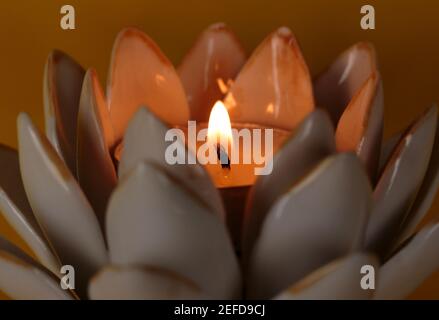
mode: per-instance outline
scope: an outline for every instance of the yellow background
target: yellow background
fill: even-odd
[[[138,26],[152,37],[173,62],[177,63],[200,31],[213,22],[223,21],[233,28],[249,52],[272,30],[282,25],[290,27],[299,39],[306,59],[313,75],[322,70],[338,53],[359,40],[369,40],[375,44],[384,83],[385,101],[385,137],[404,127],[426,107],[434,101],[439,101],[439,4],[436,0],[398,1],[389,0],[375,1],[347,0],[343,1],[311,0],[260,1],[256,0],[205,1],[133,0],[94,0],[58,1],[24,0],[0,1],[0,142],[16,147],[16,118],[19,111],[27,111],[42,129],[43,125],[42,88],[43,65],[51,49],[59,48],[73,56],[85,67],[95,66],[100,76],[101,82],[105,82],[112,43],[117,32],[125,26]],[[65,31],[59,27],[60,9],[63,4],[71,4],[75,6],[77,30]],[[365,31],[360,29],[360,7],[364,4],[373,4],[376,10],[376,31]],[[439,272],[413,296],[439,298]],[[7,237],[17,240],[4,221],[0,219],[0,233],[6,233]],[[428,216],[432,217],[439,209],[438,196]]]

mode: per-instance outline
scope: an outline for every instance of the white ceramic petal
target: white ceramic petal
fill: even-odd
[[[436,107],[431,107],[411,127],[401,140],[386,165],[385,169],[380,178],[374,191],[374,208],[371,214],[367,229],[366,238],[366,247],[370,250],[378,253],[384,255],[395,238],[399,229],[413,202],[425,175],[429,162],[435,135],[437,118],[437,111]]]
[[[89,295],[91,299],[104,300],[148,300],[152,299],[157,300],[179,300],[183,299],[188,300],[203,299],[207,298],[201,292],[195,283],[179,275],[160,268],[144,266],[145,267],[126,267],[108,266],[100,271],[92,280],[89,287]]]
[[[111,262],[117,265],[154,265],[177,273],[195,282],[203,292],[214,298],[233,298],[238,296],[240,287],[240,270],[232,246],[231,242],[224,225],[220,220],[207,206],[192,195],[190,191],[168,176],[158,165],[143,163],[139,163],[129,176],[123,179],[114,192],[110,200],[107,216],[107,232]]]
[[[53,51],[50,55],[45,66],[44,83],[44,99],[45,121],[46,134],[52,144],[67,164],[72,173],[75,173],[76,165],[76,137],[77,117],[81,90],[83,79],[85,72],[81,66],[71,58],[62,52],[58,51]]]
[[[416,228],[430,209],[439,187],[439,125],[436,129],[435,141],[430,159],[428,168],[421,186],[414,202],[405,220],[399,233],[398,239],[395,242],[394,247],[398,246],[414,234]]]
[[[145,108],[141,108],[137,112],[130,124],[125,134],[123,150],[118,172],[120,178],[125,177],[138,163],[146,160],[161,166],[181,183],[189,189],[217,213],[221,220],[225,218],[224,210],[221,198],[210,177],[206,170],[199,164],[179,164],[170,165],[165,160],[165,152],[170,143],[165,140],[165,135],[169,128],[162,122]],[[179,147],[186,149],[183,141]],[[190,152],[187,148],[185,153]]]
[[[63,290],[60,285],[60,281],[52,274],[44,269],[27,256],[20,250],[0,237],[0,291],[4,293],[10,298],[20,300],[69,300],[74,298],[69,290]]]
[[[24,190],[20,173],[18,156],[16,151],[8,147],[0,145],[0,212],[10,225],[22,238],[42,264],[51,271],[55,273],[59,272],[60,265],[58,259],[53,253],[49,244],[35,218],[29,204]]]
[[[376,173],[378,168],[382,137],[383,125],[383,97],[380,76],[373,72],[372,74],[359,89],[347,106],[338,123],[335,135],[337,150],[341,152],[351,151],[355,152],[365,165],[372,181],[375,181]]]
[[[72,265],[76,271],[77,288],[81,291],[90,276],[106,263],[107,257],[104,240],[98,222],[90,205],[70,172],[47,140],[35,127],[27,114],[21,113],[18,118],[19,161],[24,187],[35,216],[64,265]]]
[[[393,135],[385,141],[382,143],[380,155],[379,166],[378,173],[380,173],[383,171],[386,164],[389,161],[390,157],[400,141],[404,133],[405,132],[397,132],[397,133]]]
[[[233,80],[245,62],[246,56],[243,48],[236,36],[228,27],[221,23],[210,26],[202,33],[188,52],[179,67],[178,72],[185,90],[191,111],[191,118],[198,121],[208,121],[210,112],[214,104],[218,100],[222,100],[230,82]]]
[[[121,139],[130,119],[141,105],[147,105],[153,113],[167,123],[179,125],[186,125],[189,118],[189,111],[183,87],[177,74],[171,63],[152,40],[142,32],[133,28],[127,28],[120,32],[113,47],[107,93],[110,115],[113,123],[116,143]]]
[[[296,130],[275,155],[273,159],[273,170],[270,175],[260,176],[251,190],[248,199],[246,210],[244,225],[244,244],[243,251],[245,256],[250,249],[258,235],[262,223],[272,204],[292,186],[299,179],[307,173],[324,158],[335,151],[334,130],[331,122],[325,111],[321,110],[315,110],[304,120]]]
[[[31,257],[13,243],[8,240],[1,235],[0,236],[0,250],[6,252],[11,255],[14,256],[19,259],[24,261],[24,262],[43,269],[45,268],[41,265]]]
[[[370,299],[375,291],[362,289],[360,285],[361,278],[365,275],[361,273],[361,268],[366,265],[372,266],[377,271],[379,267],[377,259],[373,256],[361,253],[357,253],[346,257],[335,260],[313,272],[274,298],[280,300],[357,300]]]
[[[299,124],[314,108],[314,100],[309,72],[300,50],[299,46],[292,32],[286,26],[277,30],[267,37],[254,52],[242,69],[231,87],[230,92],[225,99],[225,103],[228,109],[232,121],[253,123],[290,130]]]
[[[424,228],[404,247],[394,256],[382,266],[379,272],[379,279],[374,299],[402,299],[406,297],[418,287],[430,275],[439,269],[439,224],[434,224]]]
[[[270,298],[282,291],[290,284],[297,281],[308,273],[336,258],[358,249],[362,246],[364,231],[371,203],[371,189],[368,179],[360,162],[354,154],[348,153],[340,153],[325,160],[275,203],[268,214],[263,224],[260,235],[256,242],[252,252],[248,268],[248,297],[253,298]]]
[[[78,117],[77,152],[77,173],[79,184],[89,200],[103,228],[104,228],[105,213],[109,197],[117,182],[116,170],[109,150],[113,140],[113,131],[105,99],[96,74],[95,70],[88,70],[85,77],[81,96],[79,113]]]
[[[353,97],[364,83],[377,68],[376,64],[375,51],[371,44],[362,42],[354,45],[343,53],[331,64],[327,70],[317,77],[314,83],[314,91],[317,105],[326,108],[329,112],[334,123],[337,123],[340,117]]]

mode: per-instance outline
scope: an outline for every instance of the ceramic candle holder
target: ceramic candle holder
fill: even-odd
[[[176,69],[148,35],[134,28],[123,29],[117,37],[112,51],[107,91],[103,90],[94,69],[85,70],[65,53],[55,51],[48,57],[44,77],[45,134],[40,132],[26,113],[18,116],[18,150],[0,145],[0,212],[29,248],[35,260],[9,242],[0,238],[0,292],[13,299],[203,299],[389,299],[406,297],[439,268],[439,224],[420,227],[439,187],[439,139],[437,107],[430,107],[407,128],[387,141],[382,141],[383,117],[383,86],[372,45],[361,42],[346,50],[321,74],[312,79],[296,38],[288,28],[282,27],[267,36],[248,58],[236,36],[223,24],[215,24],[202,33]],[[282,139],[275,138],[272,173],[249,177],[238,164],[225,178],[222,166],[203,166],[198,163],[174,165],[164,159],[169,143],[164,139],[169,129],[187,126],[189,120],[207,124],[212,107],[219,100],[225,104],[233,126],[260,126],[285,132]],[[363,290],[359,285],[362,275],[358,269],[367,264],[378,274],[374,290]],[[74,267],[76,278],[75,289],[61,289],[62,265]],[[245,183],[223,183],[243,174]],[[176,148],[184,153],[189,151],[185,143],[177,142]]]

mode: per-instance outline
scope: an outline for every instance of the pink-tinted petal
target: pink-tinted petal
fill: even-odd
[[[334,130],[331,122],[325,111],[321,110],[316,110],[309,115],[299,126],[296,130],[275,155],[273,161],[273,171],[268,175],[260,176],[251,190],[249,195],[244,224],[244,246],[243,251],[245,256],[247,255],[254,242],[257,237],[263,221],[273,203],[324,158],[335,151]]]
[[[76,166],[76,138],[77,118],[81,89],[85,71],[80,65],[67,55],[59,51],[55,51],[50,54],[46,64],[44,78],[44,100],[46,133],[50,141],[60,155],[67,164],[72,173],[75,174]]]
[[[89,287],[89,294],[92,299],[105,300],[110,300],[114,299],[123,300],[173,300],[190,299],[188,300],[201,299],[206,299],[196,284],[184,277],[173,272],[167,271],[161,268],[146,266],[136,267],[108,266],[100,271],[92,280]]]
[[[314,90],[317,106],[326,108],[329,112],[334,123],[337,123],[342,114],[354,96],[365,82],[377,68],[376,64],[375,51],[372,45],[368,43],[361,42],[353,46],[344,52],[331,64],[327,70],[318,76],[314,83]]]
[[[280,293],[291,284],[299,280],[310,272],[339,257],[361,248],[363,244],[364,232],[371,204],[371,188],[367,177],[358,158],[352,153],[340,153],[323,160],[320,164],[298,183],[294,186],[273,205],[264,222],[259,236],[252,251],[248,266],[247,279],[247,291],[249,297],[259,299],[268,298]]]
[[[198,121],[208,121],[210,112],[215,102],[223,99],[230,83],[235,77],[245,62],[245,53],[239,41],[233,32],[223,24],[214,24],[204,31],[196,41],[182,61],[178,69],[179,75],[184,86],[191,112],[191,118]]]
[[[177,182],[156,164],[141,162],[121,182],[113,193],[110,200],[106,224],[110,255],[112,264],[128,266],[133,265],[151,265],[161,267],[180,274],[196,283],[202,291],[214,298],[235,298],[239,296],[241,283],[239,266],[224,224],[214,212],[181,184]]]
[[[80,292],[84,293],[86,283],[91,275],[106,263],[107,257],[104,239],[97,219],[90,205],[73,176],[44,135],[41,134],[33,124],[27,114],[20,114],[18,118],[18,133],[20,169],[24,187],[30,204],[39,223],[63,264],[68,264],[74,266],[76,273],[77,287]]]
[[[60,264],[50,245],[36,220],[28,201],[24,190],[20,173],[18,155],[16,151],[10,148],[0,145],[0,213],[17,233],[26,243],[38,259],[40,263],[50,270],[55,273],[59,272]]]
[[[93,70],[89,70],[85,77],[81,96],[78,120],[77,173],[79,184],[86,195],[99,219],[102,227],[104,226],[105,211],[107,206],[108,199],[117,182],[116,170],[109,150],[113,140],[113,131],[105,99],[96,74]]]
[[[415,200],[405,220],[402,225],[399,236],[394,245],[397,246],[401,244],[413,234],[420,223],[430,209],[439,187],[439,125],[436,129],[435,141],[430,159],[428,168],[423,182],[419,190]]]
[[[375,294],[375,299],[402,299],[406,297],[418,287],[425,279],[439,268],[439,224],[435,224],[427,226],[423,229],[404,247],[394,256],[381,267],[378,276],[378,282]]]
[[[405,134],[392,154],[380,178],[374,191],[374,208],[371,214],[367,230],[366,241],[367,248],[383,255],[388,250],[407,214],[409,209],[412,204],[424,178],[429,163],[435,136],[437,121],[437,107],[431,107],[415,122]]]
[[[290,130],[297,126],[314,108],[314,100],[309,72],[296,39],[288,28],[282,27],[275,31],[264,40],[254,52],[240,72],[225,99],[232,121],[253,123]]]
[[[371,298],[373,294],[373,290],[365,290],[359,285],[364,274],[360,272],[363,266],[367,265],[373,267],[377,270],[379,266],[376,258],[370,255],[361,253],[357,253],[336,260],[316,270],[274,298],[281,300],[348,300],[367,299]]]
[[[140,106],[146,106],[157,116],[169,124],[186,125],[189,118],[189,111],[184,90],[179,78],[172,64],[160,50],[158,46],[147,36],[139,30],[132,28],[127,28],[120,32],[116,40],[113,48],[107,92],[110,115],[113,124],[115,143],[121,140],[129,121]]]
[[[373,73],[361,87],[354,96],[339,120],[336,131],[336,142],[337,150],[342,152],[351,151],[355,152],[365,165],[370,177],[374,181],[379,162],[383,125],[383,101],[381,80],[378,74]]]
[[[73,293],[69,290],[63,290],[60,285],[60,281],[56,276],[29,257],[19,249],[4,239],[0,238],[0,291],[6,293],[8,297],[13,299],[32,300],[70,300],[74,298]]]
[[[197,163],[179,165],[167,163],[165,157],[166,150],[170,143],[165,140],[166,132],[170,129],[166,125],[145,108],[142,108],[138,110],[130,123],[125,135],[122,156],[120,160],[118,173],[121,180],[134,168],[140,163],[146,161],[153,163],[159,166],[190,190],[195,195],[204,202],[224,221],[225,215],[223,204],[219,193],[204,167]],[[185,144],[181,141],[179,147],[184,153],[193,152],[186,148]]]

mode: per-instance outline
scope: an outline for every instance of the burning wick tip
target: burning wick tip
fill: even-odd
[[[220,161],[220,162],[222,169],[226,169],[230,170],[231,168],[230,164],[230,160],[228,156],[226,151],[224,149],[220,144],[217,144],[216,148],[217,150],[217,156]]]

